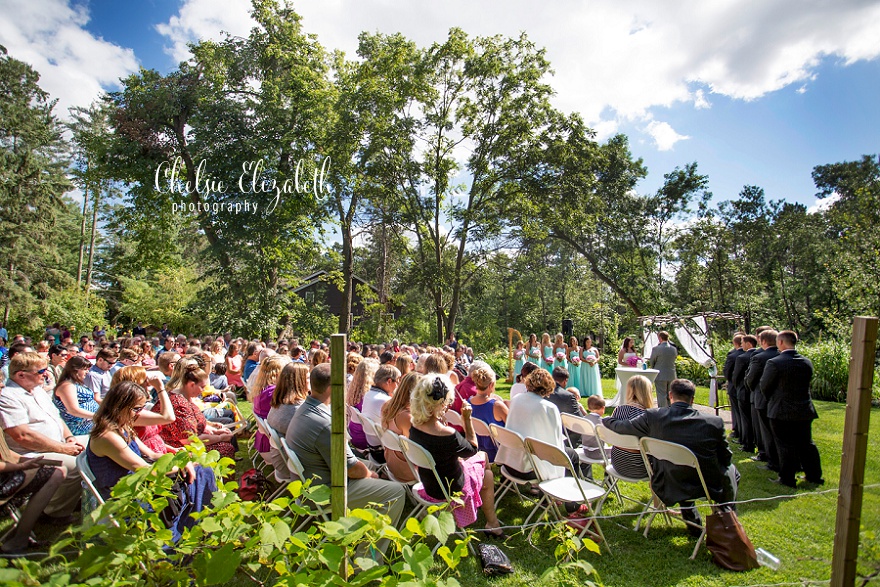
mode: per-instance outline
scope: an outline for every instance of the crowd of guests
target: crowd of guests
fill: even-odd
[[[0,475],[1,497],[31,497],[16,530],[2,546],[3,552],[18,553],[28,548],[27,536],[37,520],[64,525],[72,520],[80,496],[76,456],[85,451],[99,491],[106,497],[122,476],[143,467],[168,452],[184,451],[194,436],[224,456],[235,458],[238,448],[235,432],[236,401],[252,402],[253,410],[296,454],[307,478],[330,483],[330,360],[328,342],[311,341],[304,347],[294,338],[267,343],[222,337],[190,338],[169,333],[148,340],[140,323],[138,332],[115,340],[83,338],[77,346],[61,327],[46,333],[59,341],[35,351],[26,339],[14,341],[5,354],[8,378],[0,396],[0,418],[6,443]],[[432,454],[441,483],[430,470],[411,467],[402,451],[385,443],[355,417],[347,423],[350,441],[345,454],[350,507],[376,504],[399,524],[407,497],[404,484],[421,481],[421,498],[440,501],[457,492],[463,497],[453,513],[461,527],[474,523],[482,511],[487,536],[506,537],[495,510],[493,462],[525,480],[563,476],[565,471],[475,433],[475,418],[554,445],[565,451],[578,475],[593,480],[591,464],[580,462],[578,447],[594,459],[601,453],[595,437],[582,438],[562,427],[562,413],[581,417],[625,435],[649,436],[685,445],[698,456],[712,499],[722,503],[734,500],[739,476],[733,466],[722,419],[694,409],[694,385],[673,375],[665,375],[663,399],[655,409],[652,382],[638,374],[627,381],[624,401],[607,418],[598,378],[598,353],[588,336],[581,344],[545,334],[539,347],[535,334],[519,350],[516,381],[507,401],[495,393],[496,374],[452,335],[445,346],[350,343],[345,359],[347,378],[346,405],[384,430],[409,439]],[[810,362],[795,353],[796,335],[766,328],[758,336],[738,335],[725,367],[734,414],[734,433],[746,451],[758,448],[757,458],[779,473],[779,482],[794,486],[796,471],[803,469],[809,482],[822,483],[818,452],[811,441],[809,422],[816,416],[809,397]],[[653,490],[665,504],[681,503],[684,517],[698,526],[700,517],[691,505],[703,492],[694,474],[659,464],[654,469]],[[210,471],[189,467],[179,473],[182,498],[205,504],[216,485]],[[282,482],[294,478],[282,448],[258,431],[253,444]],[[615,446],[610,453],[611,464],[623,475],[639,479],[648,475],[639,453]],[[188,521],[167,519],[177,536]],[[633,349],[625,343],[618,358],[622,362]],[[584,514],[575,504],[565,504],[574,517]],[[759,340],[764,352],[754,352]]]

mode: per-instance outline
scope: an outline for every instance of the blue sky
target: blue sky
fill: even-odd
[[[744,184],[763,186],[769,198],[815,204],[810,172],[815,165],[853,159],[880,151],[880,2],[839,1],[803,3],[792,0],[716,0],[709,3],[692,0],[669,3],[635,0],[626,3],[545,1],[538,14],[529,0],[428,2],[329,0],[294,3],[307,31],[316,33],[325,47],[354,52],[359,31],[402,32],[422,45],[443,40],[450,26],[459,26],[472,35],[515,35],[524,30],[538,46],[546,47],[556,75],[549,81],[557,90],[556,105],[566,111],[577,110],[604,138],[617,131],[629,135],[633,154],[644,159],[650,175],[638,188],[643,193],[655,192],[671,169],[696,160],[717,201],[734,198]],[[221,29],[244,36],[250,28],[247,0],[0,0],[0,41],[14,57],[30,62],[43,74],[44,87],[58,98],[61,112],[71,105],[84,105],[140,66],[167,72],[186,56],[185,42],[200,38],[219,38]]]

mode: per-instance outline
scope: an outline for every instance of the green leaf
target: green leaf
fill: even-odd
[[[214,553],[207,561],[207,570],[205,580],[205,585],[214,585],[227,583],[233,576],[241,561],[241,554],[233,549],[232,544],[226,544]]]
[[[428,571],[433,563],[433,557],[430,549],[423,543],[418,543],[414,549],[404,547],[403,552],[403,557],[411,570],[419,580],[424,580],[427,576]]]
[[[319,559],[329,569],[335,572],[339,569],[345,553],[344,549],[337,545],[328,543],[323,545],[318,552]]]

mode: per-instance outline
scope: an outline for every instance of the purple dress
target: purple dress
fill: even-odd
[[[270,385],[263,390],[255,399],[253,405],[253,413],[258,416],[264,419],[268,417],[269,412],[271,408],[271,401],[276,385]],[[264,453],[269,452],[271,448],[269,438],[258,430],[254,436],[254,447],[257,452]]]

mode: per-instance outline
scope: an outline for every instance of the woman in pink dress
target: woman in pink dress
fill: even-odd
[[[225,360],[227,367],[227,381],[230,386],[234,388],[245,388],[245,384],[242,378],[242,373],[243,363],[241,355],[239,353],[241,344],[237,341],[231,341]]]

